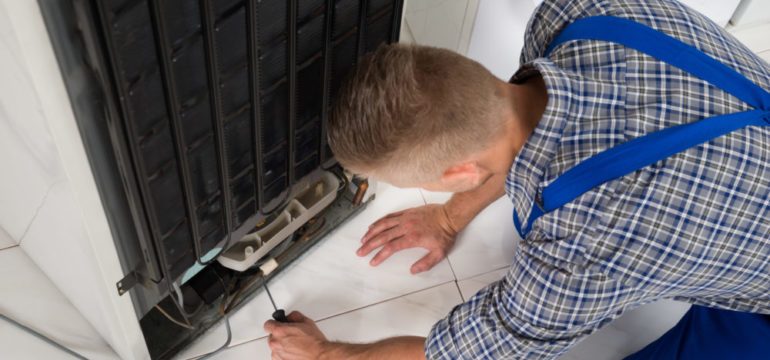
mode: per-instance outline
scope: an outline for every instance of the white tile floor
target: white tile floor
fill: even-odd
[[[117,356],[99,334],[57,288],[54,284],[24,252],[19,246],[0,250],[0,286],[0,313],[38,332],[52,340],[90,359],[116,359]],[[56,359],[65,358],[67,354],[0,318],[0,359]]]
[[[425,252],[419,249],[397,253],[378,267],[368,266],[368,258],[360,258],[354,253],[369,223],[390,212],[431,202],[444,202],[449,195],[399,189],[380,183],[376,200],[362,213],[339,228],[269,284],[279,306],[289,310],[300,310],[317,322],[329,339],[351,342],[366,342],[397,335],[427,335],[433,323],[445,316],[452,307],[470,297],[483,287],[503,277],[518,238],[510,220],[511,204],[504,196],[482,212],[459,237],[456,246],[447,259],[429,272],[411,276],[408,267]],[[616,359],[636,351],[670,328],[689,307],[684,304],[673,302],[660,302],[632,311],[590,337],[562,358],[572,360],[583,359],[587,360]],[[233,315],[233,346],[214,357],[218,359],[270,359],[270,354],[261,326],[268,319],[272,309],[262,293],[247,306]],[[220,324],[179,355],[178,359],[189,359],[217,348],[225,339],[224,327]]]

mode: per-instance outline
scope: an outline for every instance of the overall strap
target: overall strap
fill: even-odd
[[[562,206],[595,187],[709,140],[750,125],[770,126],[770,94],[737,72],[717,61],[693,47],[656,30],[630,20],[605,16],[598,16],[576,20],[560,33],[547,49],[546,55],[563,42],[580,39],[602,40],[616,43],[638,50],[692,74],[733,95],[759,109],[707,118],[691,123],[674,126],[636,138],[601,152],[581,162],[561,175],[537,195],[524,229],[515,209],[513,213],[514,225],[522,238],[526,237],[534,221],[541,216]]]
[[[685,43],[666,34],[642,24],[628,19],[609,16],[595,16],[576,20],[559,33],[546,49],[545,56],[549,55],[558,45],[571,40],[598,40],[616,43],[649,55],[691,74],[736,97],[756,109],[770,110],[770,93],[736,71],[702,52],[693,46]]]

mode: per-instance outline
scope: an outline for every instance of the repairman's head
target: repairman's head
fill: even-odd
[[[400,187],[421,187],[429,190],[458,192],[472,189],[483,183],[494,171],[484,159],[494,153],[499,139],[505,137],[507,123],[511,114],[505,94],[506,84],[495,77],[479,63],[448,50],[423,46],[395,44],[381,46],[374,52],[363,59],[340,90],[328,127],[329,143],[338,161],[345,167],[355,173],[380,179]]]

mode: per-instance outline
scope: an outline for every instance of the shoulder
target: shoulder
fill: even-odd
[[[611,14],[617,1],[609,0],[545,0],[534,11],[526,27],[524,38],[524,45],[519,63],[524,64],[542,56],[548,45],[559,32],[570,23],[582,17]]]

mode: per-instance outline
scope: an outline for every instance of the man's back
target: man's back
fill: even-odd
[[[519,245],[512,267],[505,280],[486,288],[435,326],[428,341],[428,354],[449,357],[483,355],[532,358],[553,356],[626,310],[661,298],[676,298],[707,305],[770,314],[770,220],[770,130],[750,126],[675,155],[596,188],[535,221],[527,238]],[[521,63],[525,64],[512,81],[519,82],[538,72],[546,82],[550,99],[542,119],[514,161],[506,188],[521,219],[528,219],[534,195],[571,167],[599,152],[654,131],[712,116],[747,110],[751,107],[701,80],[637,51],[601,41],[575,41],[557,47],[548,59],[542,57],[547,46],[559,31],[576,19],[596,15],[623,17],[645,24],[692,45],[739,72],[763,88],[770,89],[770,67],[716,25],[676,1],[545,1],[538,9],[528,27]]]

